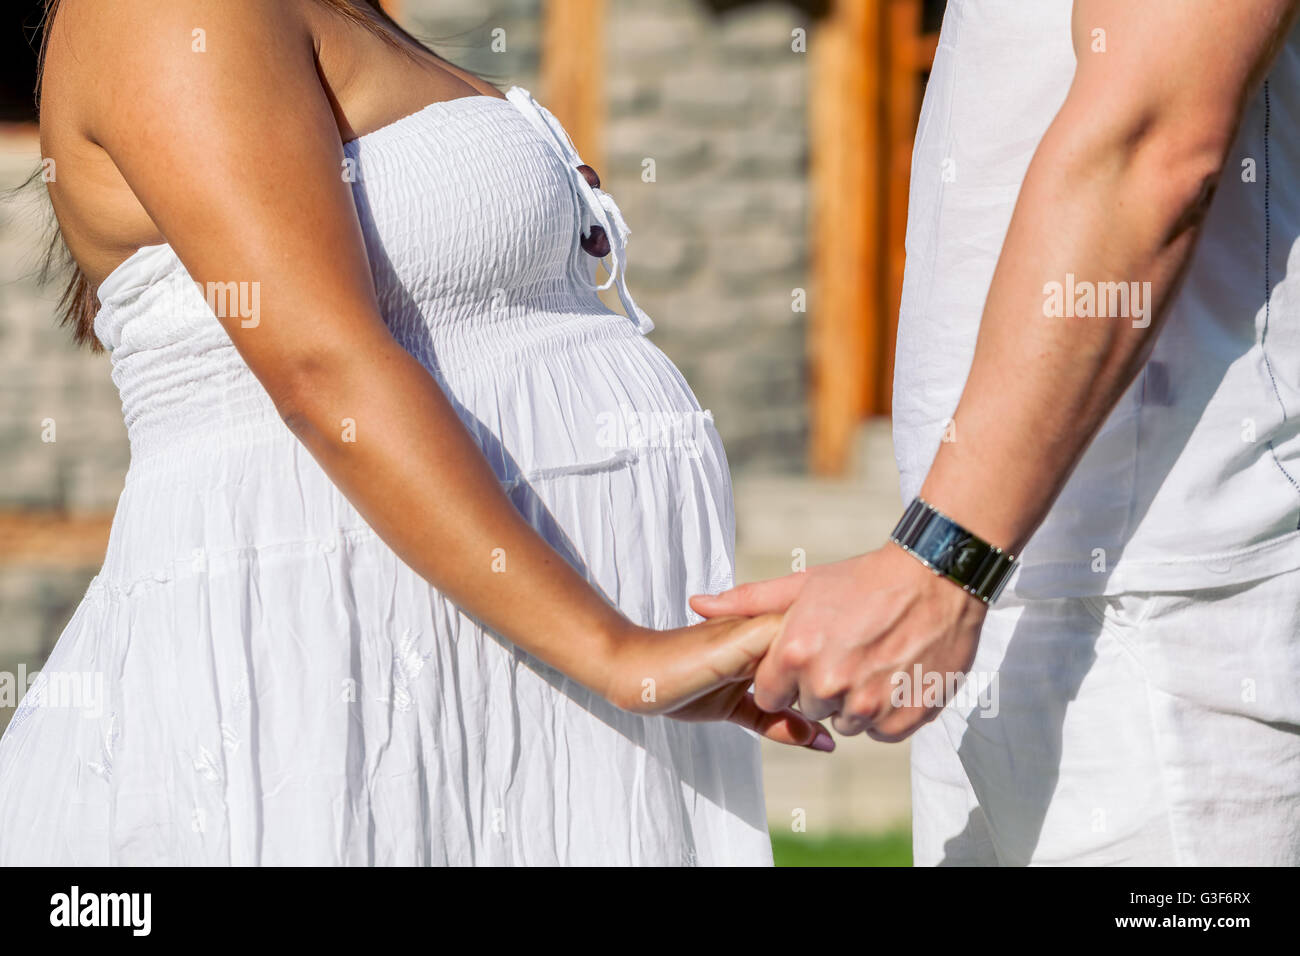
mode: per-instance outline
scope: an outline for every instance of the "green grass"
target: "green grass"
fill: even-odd
[[[803,867],[912,866],[911,835],[906,829],[877,834],[832,835],[824,837],[798,833],[774,833],[771,837],[776,866]]]

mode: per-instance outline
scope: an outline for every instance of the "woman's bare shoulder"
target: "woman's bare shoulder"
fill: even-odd
[[[55,163],[56,179],[49,189],[66,243],[86,273],[97,280],[137,247],[159,241],[161,227],[146,209],[125,162],[133,157],[155,156],[162,165],[176,141],[207,139],[213,149],[231,148],[242,131],[239,125],[253,109],[283,111],[321,95],[315,69],[312,29],[301,0],[62,0],[49,29],[42,86],[40,127],[42,155]],[[182,180],[181,170],[160,167],[150,173]]]
[[[113,0],[62,0],[50,28],[42,93],[44,121],[47,115],[55,128],[74,126],[93,143],[111,126],[148,119],[141,114],[169,103],[183,105],[186,95],[202,96],[213,78],[250,84],[273,81],[267,59],[276,57],[281,65],[311,70],[312,28],[304,0]]]

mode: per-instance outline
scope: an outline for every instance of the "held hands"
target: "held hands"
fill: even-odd
[[[685,721],[731,721],[776,742],[828,752],[834,749],[833,739],[824,726],[788,707],[759,708],[749,690],[754,673],[780,631],[782,619],[778,613],[752,617],[720,616],[691,627],[662,631],[627,625],[612,643],[603,684],[603,696],[620,708],[634,713],[663,715]]]
[[[692,607],[709,620],[694,626],[661,632],[627,625],[612,644],[602,683],[605,697],[624,710],[694,721],[723,720],[735,722],[777,742],[830,752],[835,744],[818,721],[831,716],[834,728],[847,736],[864,732],[879,741],[901,741],[938,714],[942,704],[915,694],[896,700],[897,673],[913,678],[918,665],[926,683],[939,674],[939,686],[950,688],[949,675],[964,675],[972,664],[987,606],[930,570],[892,543],[868,554],[773,580],[741,586],[718,595],[692,597]]]
[[[950,687],[949,674],[965,674],[972,664],[987,606],[891,543],[868,554],[773,580],[741,586],[715,596],[695,596],[690,603],[697,612],[716,621],[724,615],[785,615],[782,627],[754,671],[754,705],[764,712],[785,714],[797,702],[804,717],[819,720],[832,715],[834,728],[847,736],[863,732],[880,741],[900,741],[937,715],[941,707],[912,697],[896,702],[894,674],[914,675],[917,664],[925,675],[943,675],[942,687]]]

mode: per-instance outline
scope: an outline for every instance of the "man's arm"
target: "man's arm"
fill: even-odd
[[[1077,0],[1072,24],[1078,68],[1066,101],[1041,142],[1025,178],[986,302],[972,369],[955,416],[958,441],[943,444],[924,483],[921,497],[991,542],[1017,554],[1043,519],[1097,430],[1144,365],[1196,238],[1235,136],[1247,97],[1256,89],[1290,25],[1296,6],[1293,0],[1241,0],[1228,4],[1207,0]],[[1154,320],[1044,318],[1044,284],[1066,281],[1067,272],[1093,282],[1150,283]],[[1106,52],[1091,52],[1093,29],[1106,30]]]
[[[1026,175],[987,298],[972,368],[955,415],[959,441],[943,444],[922,488],[922,497],[977,535],[1017,553],[1044,518],[1090,441],[1150,354],[1165,309],[1188,261],[1245,107],[1293,23],[1297,0],[1143,0],[1076,0],[1073,27],[1078,65],[1067,99],[1044,136]],[[920,663],[926,672],[951,673],[969,669],[984,616],[984,606],[892,544],[861,557],[693,602],[701,614],[757,613],[789,608],[785,629],[756,676],[756,698],[763,708],[785,706],[796,697],[814,719],[838,712],[837,729],[894,740],[908,735],[938,710],[921,707],[890,708],[890,675]],[[1097,282],[1150,282],[1154,319],[1046,319],[1043,312],[1045,283],[1064,280],[1068,273]],[[1091,51],[1092,30],[1106,30],[1106,52]]]

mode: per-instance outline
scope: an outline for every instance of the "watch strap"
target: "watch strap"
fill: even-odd
[[[931,569],[937,575],[946,577],[986,604],[996,600],[1016,567],[1016,557],[978,537],[918,496],[908,505],[889,538]]]

